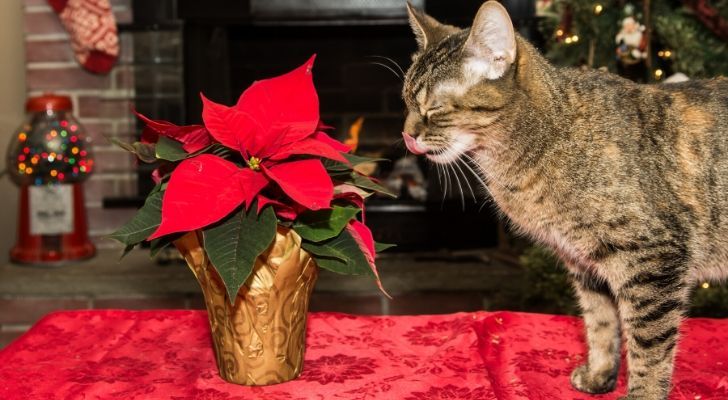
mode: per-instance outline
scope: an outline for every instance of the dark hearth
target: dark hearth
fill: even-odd
[[[451,183],[445,185],[428,163],[420,159],[400,160],[406,155],[400,136],[405,112],[401,94],[401,70],[408,67],[415,45],[403,1],[335,0],[317,0],[305,3],[289,0],[209,0],[205,1],[181,0],[163,2],[156,6],[144,1],[135,1],[136,15],[151,16],[142,20],[146,24],[181,31],[181,64],[184,86],[180,99],[185,106],[174,109],[161,107],[155,96],[140,96],[136,107],[148,114],[187,123],[199,123],[201,112],[200,91],[216,102],[233,104],[240,93],[255,80],[280,74],[301,63],[312,54],[317,54],[314,79],[319,94],[322,120],[336,128],[333,134],[343,140],[351,136],[350,129],[360,121],[357,153],[391,159],[372,172],[385,182],[394,180],[401,195],[399,199],[375,198],[368,202],[367,219],[379,241],[397,243],[400,250],[458,249],[495,246],[498,230],[495,215],[478,189],[479,204],[471,200],[462,202],[460,190]],[[458,25],[467,25],[481,1],[448,2],[420,0],[418,4],[443,21]],[[140,169],[140,195],[151,189],[148,171]],[[516,11],[516,21],[531,12],[523,8],[521,2],[515,1],[508,7]],[[159,89],[138,86],[138,95]],[[470,198],[468,183],[462,181],[463,193]],[[143,76],[139,76],[138,82],[149,81]],[[469,185],[476,187],[475,179],[470,179]]]

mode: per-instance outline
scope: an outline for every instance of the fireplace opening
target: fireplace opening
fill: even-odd
[[[188,0],[162,1],[167,17],[159,17],[160,12],[147,10],[152,5],[143,1],[135,1],[135,7],[145,8],[144,13],[158,19],[173,19],[176,23],[163,25],[177,29],[181,83],[180,107],[172,109],[152,105],[141,96],[147,88],[137,88],[139,110],[152,115],[161,110],[179,123],[201,123],[200,91],[215,102],[233,105],[241,92],[256,80],[284,73],[317,53],[313,79],[319,95],[321,116],[325,123],[334,127],[333,136],[356,143],[356,152],[362,155],[385,158],[391,161],[363,167],[366,171],[399,194],[399,198],[373,197],[367,201],[366,219],[378,241],[398,244],[397,251],[448,251],[502,246],[503,230],[482,185],[465,170],[451,169],[446,173],[423,159],[408,155],[400,137],[406,112],[401,97],[402,71],[407,69],[416,46],[403,1],[319,0],[300,2],[289,0],[208,0],[204,2]],[[415,4],[444,22],[465,27],[481,3],[477,1],[448,2],[422,0]],[[141,197],[152,188],[148,169],[139,169],[139,188]],[[512,13],[516,23],[528,28],[522,13]]]

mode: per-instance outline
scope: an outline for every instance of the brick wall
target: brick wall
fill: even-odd
[[[120,34],[121,51],[118,63],[108,75],[94,75],[84,70],[75,60],[69,42],[69,37],[54,12],[45,0],[24,0],[24,30],[26,53],[26,83],[28,96],[39,95],[49,91],[69,96],[73,101],[74,112],[90,135],[98,168],[85,185],[85,189],[91,236],[99,247],[117,246],[113,242],[102,240],[101,236],[108,234],[130,217],[134,210],[116,210],[102,209],[102,198],[113,196],[128,196],[136,194],[136,175],[134,171],[135,160],[121,149],[112,146],[105,137],[116,137],[127,140],[132,135],[135,124],[129,108],[134,97],[133,62],[133,37],[129,34]],[[131,0],[110,0],[118,24],[128,23],[132,21]]]

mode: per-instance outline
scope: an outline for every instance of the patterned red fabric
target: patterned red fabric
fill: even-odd
[[[475,325],[479,338],[481,352],[497,398],[505,400],[516,399],[540,400],[551,399],[615,399],[626,394],[626,373],[624,357],[616,391],[605,395],[592,396],[576,391],[569,385],[569,377],[573,369],[584,362],[586,347],[583,341],[583,327],[581,319],[573,317],[505,312],[491,314]],[[728,320],[691,319],[684,322],[681,329],[682,337],[678,349],[671,400],[689,400],[728,399],[728,324]]]
[[[109,72],[117,60],[119,52],[118,34],[115,20],[109,0],[47,0],[59,17],[64,27],[69,34],[73,51],[78,62],[90,72],[102,74]]]
[[[320,399],[462,399],[483,400],[494,399],[485,368],[478,354],[477,340],[471,323],[485,317],[485,313],[419,317],[358,317],[341,314],[310,314],[307,337],[308,345],[303,373],[297,380],[269,387],[245,387],[227,383],[218,376],[213,354],[207,317],[202,311],[76,311],[51,314],[39,322],[25,335],[0,352],[0,400],[51,399],[171,399],[232,400],[255,399],[277,400]]]
[[[625,392],[625,372],[622,368],[617,392],[605,395],[591,396],[571,390],[568,377],[572,368],[583,361],[582,325],[579,318],[519,313],[465,313],[435,316],[367,317],[312,312],[309,318],[306,359],[302,375],[294,381],[267,387],[245,387],[227,383],[218,376],[211,347],[207,318],[202,311],[76,311],[51,314],[38,323],[25,335],[0,352],[0,399],[171,399],[233,400],[254,399],[280,400],[320,399],[491,400],[529,399],[613,399]],[[728,395],[728,320],[691,319],[685,322],[676,368],[675,386],[670,399],[727,399]]]

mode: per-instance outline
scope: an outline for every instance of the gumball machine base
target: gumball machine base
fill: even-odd
[[[83,185],[80,183],[36,187],[24,185],[20,189],[20,208],[18,218],[18,237],[16,245],[10,251],[10,260],[18,264],[40,266],[60,266],[69,262],[92,258],[95,254],[95,247],[88,238],[86,216],[83,194]],[[71,207],[66,208],[64,203],[71,203]],[[49,224],[48,220],[57,221]]]

